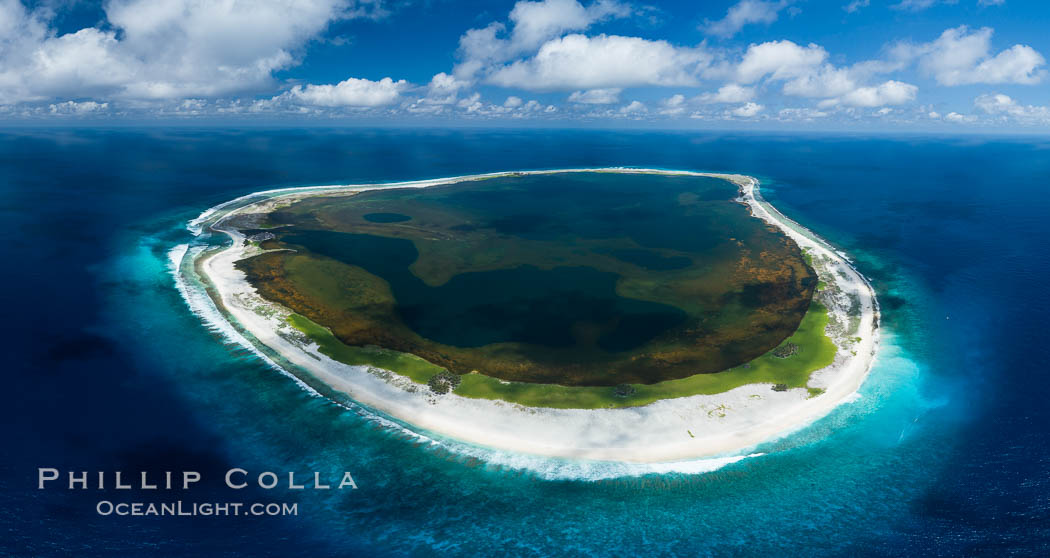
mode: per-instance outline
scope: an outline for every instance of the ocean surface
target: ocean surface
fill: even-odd
[[[1050,138],[882,137],[592,131],[286,130],[47,130],[0,132],[0,231],[3,235],[4,381],[0,396],[4,456],[0,461],[0,555],[169,555],[222,556],[553,555],[1046,555],[1050,550],[1050,346],[1045,337],[1050,267]],[[622,165],[753,174],[763,179],[763,194],[776,207],[849,254],[877,288],[883,311],[883,344],[876,366],[857,399],[803,430],[753,449],[754,457],[649,468],[525,458],[417,436],[362,409],[336,405],[307,391],[194,314],[175,286],[168,252],[194,239],[185,224],[213,205],[250,192],[283,186],[397,181],[509,170]],[[205,479],[190,491],[37,490],[38,467],[93,471],[200,471]],[[95,513],[99,500],[161,502],[297,502],[295,517],[114,517]],[[323,491],[249,488],[230,494],[221,477],[232,466],[252,472],[320,471],[334,484],[349,470],[360,489]]]

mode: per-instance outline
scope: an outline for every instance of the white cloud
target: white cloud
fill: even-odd
[[[929,8],[938,2],[938,0],[902,0],[901,2],[890,7],[898,10],[915,11],[920,11]]]
[[[546,42],[534,57],[501,67],[490,75],[487,81],[496,85],[541,91],[554,90],[615,88],[648,85],[668,86],[696,84],[697,75],[712,59],[705,50],[676,47],[665,41],[652,41],[639,38],[610,35],[586,36],[577,33]]]
[[[455,103],[457,99],[459,91],[469,87],[470,83],[458,79],[451,75],[441,72],[433,76],[427,87],[427,94],[421,102],[432,104],[446,105]]]
[[[745,104],[729,111],[730,115],[741,118],[750,118],[756,116],[764,110],[764,106],[753,102],[749,102]]]
[[[643,114],[647,112],[647,107],[642,103],[636,100],[631,102],[631,103],[620,108],[619,112],[623,115],[634,115]]]
[[[993,29],[950,28],[928,43],[898,43],[885,59],[846,65],[820,45],[782,40],[751,44],[744,51],[677,44],[651,38],[596,34],[596,24],[643,13],[638,8],[618,0],[519,0],[503,20],[467,32],[461,37],[455,69],[435,74],[425,86],[387,77],[379,80],[352,78],[333,84],[305,84],[279,88],[273,75],[300,62],[310,41],[319,40],[334,20],[382,15],[381,0],[222,0],[216,3],[199,0],[108,0],[103,5],[105,19],[91,27],[60,34],[51,1],[24,6],[19,0],[0,0],[0,104],[33,103],[32,114],[127,114],[128,107],[158,109],[157,114],[176,115],[243,113],[280,109],[303,114],[331,114],[331,109],[397,107],[382,111],[541,118],[559,108],[529,98],[523,91],[561,92],[567,103],[609,106],[586,109],[604,117],[652,115],[684,116],[699,108],[698,117],[803,120],[842,115],[858,118],[889,114],[892,107],[916,101],[919,87],[896,79],[894,72],[913,66],[942,85],[1041,83],[1047,71],[1044,56],[1027,44],[992,45]],[[794,4],[793,0],[736,0],[723,19],[703,26],[709,33],[731,37],[748,24],[770,24]],[[1006,95],[996,94],[977,97],[974,112],[984,121],[998,119],[1021,123],[1050,123],[1049,107],[1020,104]],[[910,111],[895,108],[891,114],[958,122],[976,121],[977,116],[937,112],[931,103]],[[766,109],[766,93],[812,99],[811,108]],[[700,87],[661,99],[649,91],[628,104],[632,87]],[[474,90],[479,83],[515,88],[498,96],[505,101],[485,102]],[[840,0],[839,5],[849,13],[868,6],[870,0]],[[893,0],[909,10],[935,4],[935,0]],[[967,0],[982,6],[1002,5],[1002,0]],[[574,117],[585,113],[578,105],[567,112]],[[240,101],[223,96],[244,94]]]
[[[898,3],[891,6],[894,9],[906,11],[911,11],[915,12],[924,10],[938,4],[957,4],[959,0],[902,0]],[[977,0],[976,4],[981,7],[1004,5],[1005,0]],[[863,0],[867,6],[868,0]]]
[[[850,70],[845,68],[837,68],[829,64],[824,64],[808,72],[800,75],[786,82],[783,89],[784,93],[789,95],[807,97],[824,97],[844,95],[857,89],[858,85]]]
[[[614,17],[626,17],[631,11],[628,6],[612,0],[600,0],[584,7],[576,0],[544,0],[538,2],[518,1],[510,13],[509,18],[514,24],[510,45],[513,51],[519,52],[533,50],[548,40],[565,32],[585,29],[595,22]]]
[[[307,0],[295,4],[281,0],[202,2],[195,0],[174,0],[162,3],[149,0],[112,0],[103,4],[107,21],[99,26],[59,35],[51,26],[52,11],[43,8],[29,12],[16,0],[1,0],[0,9],[0,102],[8,103],[75,96],[85,96],[144,100],[216,95],[255,90],[272,85],[272,73],[296,64],[295,52],[336,19],[376,14],[376,3],[347,0]]]
[[[634,7],[615,0],[597,0],[586,5],[576,0],[557,0],[529,1],[521,0],[514,5],[506,22],[492,22],[488,26],[469,30],[460,39],[458,54],[459,60],[453,72],[457,79],[536,91],[562,91],[612,89],[648,85],[663,86],[696,84],[699,74],[714,57],[702,47],[692,48],[675,46],[666,41],[605,34],[590,36],[579,33],[599,22],[632,15]],[[591,102],[600,97],[577,92],[572,101]],[[602,103],[615,103],[616,99],[609,100],[607,94]]]
[[[921,70],[941,84],[949,86],[984,83],[988,84],[999,83],[1034,84],[1039,83],[1046,73],[1042,68],[1045,64],[1045,58],[1031,46],[1017,44],[992,56],[991,45],[992,29],[987,27],[972,31],[966,25],[945,30],[936,41],[917,45],[906,43],[899,44],[892,51],[901,60],[917,59]]]
[[[974,102],[975,107],[989,115],[997,116],[1004,120],[1012,120],[1026,124],[1045,124],[1050,123],[1050,107],[1044,106],[1022,105],[1010,97],[1004,94],[986,94],[977,97]]]
[[[422,99],[403,105],[403,109],[409,113],[433,115],[441,115],[462,117],[474,119],[483,118],[527,118],[540,117],[557,111],[556,107],[549,105],[545,106],[535,100],[525,101],[517,96],[508,96],[501,105],[483,101],[479,92],[475,92],[451,104],[426,104]]]
[[[731,83],[721,87],[715,92],[704,93],[696,97],[696,101],[704,104],[721,103],[742,103],[754,99],[755,93],[755,88],[742,86]]]
[[[842,8],[848,13],[853,13],[861,9],[870,5],[870,0],[853,0]]]
[[[951,122],[958,123],[965,123],[977,121],[975,117],[971,115],[963,115],[957,112],[952,111],[954,112],[950,112],[944,116],[944,120]]]
[[[786,108],[779,111],[778,115],[778,119],[784,121],[810,121],[819,118],[827,117],[829,113],[820,110],[809,108]]]
[[[172,112],[182,115],[196,115],[203,114],[207,108],[208,103],[202,99],[185,99],[172,109]]]
[[[394,81],[389,77],[376,81],[354,78],[349,78],[335,85],[298,85],[273,100],[285,100],[297,104],[325,107],[376,107],[392,104],[398,100],[401,93],[408,85],[405,80]]]
[[[484,105],[480,101],[480,93],[476,92],[470,96],[459,101],[456,105],[457,106],[464,109],[469,113],[476,112],[482,109]]]
[[[903,65],[899,62],[866,61],[847,67],[837,67],[827,62],[829,55],[823,47],[813,44],[802,46],[787,40],[782,40],[750,45],[739,64],[731,72],[739,83],[754,83],[764,79],[768,82],[779,81],[784,83],[782,90],[785,95],[825,99],[820,106],[830,106],[841,105],[871,107],[907,102],[914,99],[917,88],[913,85],[891,80],[876,86],[865,85],[873,76],[897,69]]]
[[[454,73],[462,79],[472,79],[477,73],[494,64],[502,63],[527,53],[534,52],[545,42],[568,32],[585,30],[595,23],[608,19],[629,16],[631,8],[614,0],[599,0],[585,7],[576,0],[545,0],[533,2],[522,0],[515,4],[509,15],[510,30],[507,34],[508,26],[501,22],[493,22],[485,27],[468,30],[460,39],[458,52],[462,60],[456,67]]]
[[[685,112],[686,98],[681,94],[676,94],[661,101],[661,108],[659,113],[664,115],[671,116],[679,115]]]
[[[918,88],[913,85],[893,80],[889,80],[877,86],[869,87],[860,87],[840,97],[822,102],[821,107],[840,105],[839,104],[856,107],[880,107],[886,105],[897,105],[907,103],[915,100]]]
[[[717,21],[707,21],[699,28],[707,33],[721,37],[731,37],[741,30],[745,25],[756,23],[770,24],[777,20],[779,11],[788,6],[789,2],[785,0],[774,1],[758,0],[742,0],[729,8],[725,17]]]
[[[750,45],[736,70],[737,81],[745,84],[752,83],[768,75],[773,79],[784,79],[795,78],[809,73],[827,59],[828,55],[823,48],[815,44],[803,47],[791,41],[783,40]]]
[[[108,103],[100,103],[93,101],[76,102],[74,101],[67,101],[49,105],[49,110],[51,114],[71,115],[82,115],[94,113],[105,112],[108,108]]]
[[[455,73],[459,75],[471,74],[479,68],[483,62],[497,61],[506,59],[509,55],[508,41],[498,37],[506,28],[504,24],[498,22],[494,22],[483,28],[470,29],[460,37],[458,51],[466,62],[462,65],[467,64],[471,66],[470,71],[465,71],[458,67]]]
[[[584,104],[613,104],[619,102],[619,96],[622,90],[618,88],[609,88],[607,89],[593,89],[585,91],[576,91],[571,94],[568,99],[569,102]]]

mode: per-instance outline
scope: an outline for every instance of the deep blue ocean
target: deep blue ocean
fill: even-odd
[[[1050,308],[1050,138],[782,135],[612,131],[264,130],[47,130],[0,132],[0,228],[2,232],[3,382],[0,397],[4,457],[0,461],[0,554],[16,556],[278,556],[497,555],[501,556],[914,555],[1047,555],[1050,551],[1050,350],[1045,329]],[[296,185],[398,181],[507,170],[621,165],[745,173],[761,177],[766,199],[849,254],[878,289],[885,325],[880,357],[858,400],[795,434],[756,448],[762,454],[705,474],[603,475],[601,467],[461,453],[417,439],[366,414],[312,395],[251,353],[203,326],[174,287],[167,252],[192,238],[184,224],[212,205],[261,189]],[[93,471],[200,471],[205,479],[189,492],[37,489],[38,467]],[[115,517],[96,514],[98,501],[172,501],[298,502],[295,517]],[[221,477],[232,466],[252,471],[352,473],[359,490],[304,491],[251,488],[231,494]]]

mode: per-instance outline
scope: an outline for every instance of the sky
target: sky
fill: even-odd
[[[1050,2],[1031,0],[732,0],[728,1],[496,0],[110,0],[99,2],[68,0],[0,0],[0,121],[9,123],[146,122],[282,122],[309,124],[639,126],[683,128],[962,131],[997,130],[1050,131],[1050,80],[1046,58],[1050,53]]]

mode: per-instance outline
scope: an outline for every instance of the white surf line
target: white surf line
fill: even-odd
[[[791,229],[762,207],[754,197],[755,179],[734,175],[648,169],[600,168],[510,172],[397,183],[280,189],[240,197],[245,200],[262,193],[281,194],[232,209],[211,225],[234,239],[233,245],[202,262],[206,277],[220,295],[224,309],[259,341],[332,388],[411,425],[468,443],[519,453],[583,459],[636,462],[649,464],[732,454],[793,431],[821,417],[854,394],[867,375],[877,342],[874,296],[865,280],[836,252]],[[841,350],[834,364],[813,374],[811,385],[825,389],[825,394],[810,399],[804,389],[773,393],[767,384],[743,386],[722,394],[693,396],[660,401],[641,407],[593,410],[529,408],[504,402],[463,398],[452,394],[435,399],[423,389],[410,391],[411,381],[391,373],[392,382],[384,381],[368,371],[368,367],[343,365],[320,354],[315,346],[289,342],[283,318],[289,311],[261,299],[233,264],[246,255],[242,234],[221,228],[222,221],[255,205],[281,197],[323,192],[356,191],[396,187],[424,187],[495,176],[561,173],[565,172],[609,172],[704,176],[728,179],[741,186],[742,195],[756,215],[777,226],[802,246],[804,242],[857,276],[841,279],[834,274],[824,279],[853,288],[850,292],[861,297],[863,309],[861,329],[862,344],[851,358]],[[201,225],[220,210],[208,210],[196,221]],[[267,309],[268,318],[255,311],[261,306]],[[229,202],[216,208],[232,207]]]

